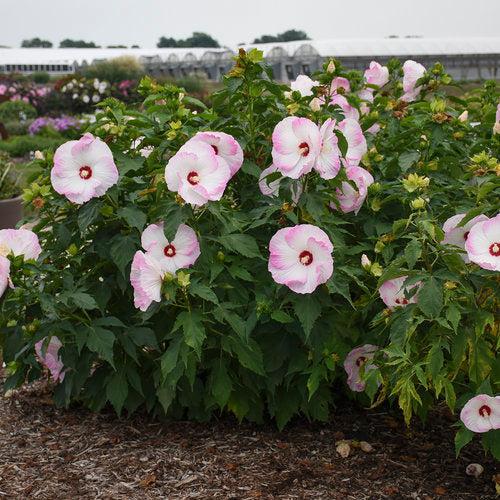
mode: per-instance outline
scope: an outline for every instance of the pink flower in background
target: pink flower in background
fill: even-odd
[[[389,71],[387,67],[382,65],[375,61],[372,61],[369,66],[369,68],[365,70],[364,74],[364,78],[367,84],[373,85],[381,87],[387,84],[389,80]]]
[[[415,101],[419,95],[421,90],[421,86],[416,86],[416,82],[425,74],[426,70],[424,66],[412,60],[407,60],[403,65],[403,91],[406,93],[400,98],[404,101],[409,102]]]
[[[10,283],[10,260],[0,254],[0,298],[2,297]]]
[[[340,150],[338,147],[338,139],[335,133],[336,121],[330,118],[326,120],[320,128],[321,142],[321,148],[315,164],[314,169],[318,171],[320,175],[323,179],[332,179],[337,176],[341,166],[340,154]]]
[[[484,269],[496,271],[500,271],[500,213],[490,219],[481,221],[475,224],[470,230],[465,243],[465,247],[470,261],[475,263]]]
[[[62,346],[61,341],[54,335],[46,345],[46,337],[35,344],[35,351],[40,363],[48,369],[54,382],[62,382],[65,376],[64,365],[59,355],[59,351]]]
[[[460,414],[460,418],[466,427],[470,430],[477,433],[483,433],[492,430],[500,429],[500,397],[494,397],[484,394],[480,394],[470,399],[464,406]]]
[[[407,287],[403,286],[408,276],[402,276],[384,282],[379,289],[379,295],[387,307],[392,310],[393,309],[400,306],[404,307],[405,306],[412,303],[417,303],[418,290],[411,298],[405,298],[409,291],[416,287],[420,288],[420,282]]]
[[[359,113],[357,109],[351,105],[349,103],[345,96],[340,94],[334,94],[331,98],[330,104],[339,106],[343,110],[344,118],[348,119],[359,120]]]
[[[290,116],[284,119],[277,124],[272,135],[273,145],[272,155],[274,165],[284,176],[296,179],[312,170],[320,151],[321,143],[320,133],[318,128],[310,119]]]
[[[231,177],[231,171],[226,161],[216,154],[213,148],[207,143],[197,140],[182,148],[169,161],[165,170],[165,177],[168,189],[177,193],[188,203],[199,206],[203,205],[210,201],[216,201],[220,200]]]
[[[381,127],[379,123],[376,123],[366,130],[366,132],[372,134],[372,135],[376,135],[381,129]]]
[[[345,137],[348,144],[348,149],[345,158],[346,167],[351,166],[357,166],[367,151],[367,144],[360,125],[355,119],[344,119],[339,123],[338,127]]]
[[[497,106],[496,114],[495,119],[495,123],[493,129],[493,134],[500,134],[500,102]]]
[[[373,95],[373,89],[364,88],[366,89],[361,89],[358,93],[358,97],[364,101],[360,105],[360,110],[362,115],[367,115],[370,111],[370,105],[367,103],[372,103],[374,98]]]
[[[311,293],[321,284],[325,283],[331,276],[333,272],[333,260],[332,256],[333,246],[327,234],[318,227],[307,224],[304,224],[278,230],[271,240],[269,245],[270,255],[268,268],[275,282],[286,286],[296,293],[305,294]]]
[[[279,171],[273,164],[262,171],[259,178],[259,188],[262,194],[266,196],[273,197],[278,197],[280,185],[282,178],[278,178],[269,182],[268,177],[273,173]],[[302,185],[299,183],[295,183],[291,189],[291,197],[293,202],[297,204],[303,191]]]
[[[169,242],[164,233],[164,227],[163,222],[158,224],[152,224],[145,228],[142,234],[141,243],[147,255],[153,257],[159,264],[162,271],[174,274],[178,269],[191,267],[196,261],[200,254],[200,249],[197,237],[195,231],[186,225],[180,224],[173,240]]]
[[[310,96],[314,95],[311,89],[321,84],[317,81],[313,81],[309,76],[305,75],[299,75],[295,81],[290,84],[292,91],[299,91],[302,97]]]
[[[465,250],[465,244],[471,228],[477,223],[483,221],[488,220],[488,217],[484,215],[480,215],[473,218],[462,227],[458,227],[459,224],[465,216],[465,212],[451,217],[444,223],[443,228],[445,235],[443,242],[445,244],[449,244],[457,246]],[[466,253],[460,255],[467,264],[470,261]]]
[[[366,384],[361,377],[361,370],[363,369],[365,373],[377,368],[377,366],[369,362],[373,359],[375,352],[379,349],[376,345],[366,344],[365,345],[355,348],[349,352],[344,362],[344,368],[348,376],[347,383],[350,389],[355,392],[364,392]]]
[[[354,166],[345,168],[346,169],[347,178],[355,184],[356,188],[353,187],[350,182],[343,181],[341,187],[336,189],[337,201],[338,201],[340,210],[344,213],[354,212],[356,216],[368,195],[368,188],[374,181],[373,176],[366,170],[361,167]],[[337,208],[333,203],[330,207]]]
[[[160,302],[161,298],[161,290],[164,274],[159,263],[152,256],[144,254],[142,251],[137,251],[134,256],[131,268],[130,280],[134,290],[134,305],[142,311],[146,311],[153,301]]]
[[[350,92],[350,88],[351,89],[349,80],[343,77],[335,77],[332,81],[330,89],[330,94],[346,93]]]
[[[212,147],[216,155],[225,160],[231,172],[231,176],[234,176],[236,172],[240,169],[243,162],[243,152],[241,147],[237,141],[230,135],[223,132],[198,132],[195,136],[188,141],[181,149],[182,150],[189,151],[191,144],[196,141],[207,143]]]
[[[11,253],[15,256],[23,256],[25,260],[37,259],[42,250],[37,235],[33,232],[26,229],[2,229],[0,232],[0,255],[6,256]]]
[[[68,141],[58,148],[54,156],[54,166],[51,172],[51,179],[52,185],[56,192],[67,197],[72,203],[83,204],[95,197],[103,196],[109,188],[116,184],[119,176],[117,168],[114,162],[112,153],[108,145],[90,133],[86,133],[77,141]]]

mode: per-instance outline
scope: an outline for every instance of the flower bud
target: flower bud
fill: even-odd
[[[376,277],[380,277],[383,273],[383,269],[381,265],[378,263],[373,263],[371,266],[370,271],[372,275]]]
[[[375,252],[377,253],[381,253],[385,247],[385,244],[381,241],[377,241],[377,242],[375,246]]]
[[[316,97],[312,99],[309,105],[310,109],[315,112],[316,112],[320,111],[321,107],[321,100],[318,98]]]
[[[44,160],[45,158],[44,154],[41,151],[37,150],[36,150],[34,154],[34,158],[38,160]]]
[[[219,262],[224,262],[225,258],[225,254],[222,251],[218,251],[217,254],[217,260],[221,261]]]
[[[188,287],[190,283],[190,274],[186,272],[180,270],[177,274],[177,280],[180,286],[184,288]]]
[[[336,68],[333,60],[330,60],[328,65],[327,68],[327,73],[334,73]]]
[[[285,91],[284,93],[284,97],[287,99],[291,99],[292,97],[292,91]]]
[[[73,243],[68,247],[67,252],[72,256],[76,256],[78,252],[78,247]]]
[[[466,122],[468,119],[468,111],[466,110],[459,115],[458,120],[461,122]]]
[[[452,290],[457,288],[457,283],[452,281],[446,281],[444,285],[444,288],[448,290]]]
[[[363,268],[363,269],[368,270],[370,269],[372,263],[366,254],[362,254],[361,259],[361,264]]]
[[[421,197],[419,197],[411,201],[411,207],[415,210],[419,210],[424,208],[426,203],[424,199]]]

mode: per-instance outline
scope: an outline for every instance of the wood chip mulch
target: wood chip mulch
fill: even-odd
[[[381,409],[364,411],[347,403],[340,405],[330,423],[322,425],[296,421],[280,433],[270,424],[265,426],[239,425],[230,419],[204,424],[185,422],[158,423],[143,415],[119,420],[111,413],[92,414],[83,409],[59,410],[53,406],[49,388],[45,384],[37,383],[0,400],[0,498],[71,499],[298,499],[377,499],[381,498],[440,499],[496,499],[493,476],[500,471],[494,460],[485,456],[478,442],[467,447],[458,460],[454,458],[452,420],[444,411],[432,415],[426,428],[417,422],[409,431],[396,413]],[[485,469],[477,479],[464,474],[469,463],[480,463]],[[350,444],[350,455],[342,459],[336,448],[344,440]],[[359,441],[366,441],[374,449],[365,452],[359,446]]]

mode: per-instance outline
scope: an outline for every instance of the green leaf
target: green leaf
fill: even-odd
[[[108,399],[112,404],[118,415],[120,415],[125,401],[128,395],[128,384],[126,379],[119,373],[114,373],[111,379],[108,383],[106,387],[106,394]]]
[[[487,432],[482,435],[483,446],[490,451],[493,456],[496,460],[500,460],[500,429],[495,429]]]
[[[126,221],[129,226],[136,228],[140,231],[142,231],[145,225],[147,220],[147,216],[141,210],[136,207],[132,205],[128,205],[119,209],[117,212],[118,216]]]
[[[128,337],[138,346],[145,346],[152,347],[156,349],[159,349],[155,333],[152,329],[144,327],[129,327],[126,331]]]
[[[234,352],[237,356],[239,361],[242,366],[260,375],[264,375],[265,373],[262,353],[258,344],[252,339],[245,340],[241,338],[233,336],[224,338],[225,349]]]
[[[324,365],[320,364],[315,366],[312,371],[309,377],[307,382],[307,386],[309,394],[309,401],[317,390],[322,380],[326,379],[326,370]]]
[[[179,336],[171,342],[168,348],[165,352],[160,359],[161,372],[164,379],[174,370],[177,365],[181,343]]]
[[[89,329],[89,334],[87,340],[87,347],[92,351],[97,353],[114,367],[113,351],[113,347],[115,340],[115,335],[112,331],[99,327],[93,327]]]
[[[294,310],[302,326],[307,338],[311,332],[314,324],[321,314],[321,305],[313,295],[309,294],[304,296],[297,297],[294,301]]]
[[[224,361],[220,360],[221,361],[216,361],[212,370],[211,385],[211,391],[220,408],[224,408],[228,401],[232,391],[232,381],[228,374],[226,365]]]
[[[444,359],[441,344],[438,340],[438,342],[433,344],[427,356],[427,370],[430,375],[432,379],[436,379],[443,365]]]
[[[285,312],[281,310],[276,310],[272,312],[271,317],[274,320],[280,323],[292,323],[294,320],[290,315]]]
[[[455,436],[455,449],[457,458],[462,448],[470,442],[474,438],[474,433],[468,429],[463,427],[458,430]]]
[[[211,288],[201,283],[197,282],[193,282],[189,288],[189,293],[196,296],[213,303],[218,305],[218,300],[217,295],[213,292]]]
[[[82,235],[94,221],[98,218],[102,204],[102,201],[94,199],[83,205],[79,210],[77,219],[79,228]]]
[[[97,309],[98,305],[92,296],[87,293],[83,292],[73,292],[70,297],[71,301],[78,307],[82,309],[88,310]]]
[[[413,238],[407,245],[404,251],[405,256],[409,269],[412,269],[419,258],[420,258],[422,251],[421,245],[419,241]]]
[[[417,151],[407,151],[409,152],[404,152],[399,156],[398,161],[399,167],[401,168],[402,172],[406,172],[408,170],[417,162],[420,157],[420,153]]]
[[[206,332],[202,320],[202,312],[195,310],[193,311],[184,311],[178,315],[173,330],[174,332],[181,328],[182,328],[185,343],[190,347],[194,349],[199,357],[201,354],[201,348],[206,337]]]
[[[461,314],[459,309],[455,306],[454,305],[450,305],[446,311],[446,318],[448,321],[452,326],[455,332],[456,332],[461,318]]]
[[[156,392],[158,400],[162,406],[166,414],[171,404],[175,397],[176,388],[168,385],[163,385],[165,386],[160,387]]]
[[[223,246],[229,250],[240,254],[246,257],[251,258],[257,258],[261,257],[261,255],[255,238],[247,234],[232,234],[219,237],[218,240]]]
[[[442,288],[438,283],[435,278],[430,278],[420,289],[418,292],[418,305],[421,311],[427,316],[433,318],[438,317],[443,306],[443,292]]]
[[[137,244],[136,239],[129,235],[125,236],[121,235],[116,235],[112,240],[110,250],[110,254],[113,261],[122,274],[125,275],[126,268],[131,264],[134,255],[137,250]]]

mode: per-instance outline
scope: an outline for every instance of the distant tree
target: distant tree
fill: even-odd
[[[109,45],[105,47],[108,48],[113,48],[111,49],[120,48],[127,48],[127,46],[125,45]]]
[[[157,45],[158,48],[167,48],[178,47],[177,41],[173,38],[167,38],[163,36],[161,36]]]
[[[273,35],[262,35],[261,37],[254,39],[253,43],[256,44],[266,43],[285,42],[303,40],[310,40],[306,32],[299,30],[292,29],[284,32],[275,36]]]
[[[136,48],[140,48],[140,46],[138,45],[135,45],[135,44],[130,47],[135,49]]]
[[[101,47],[97,45],[93,42],[87,42],[83,40],[77,40],[65,39],[60,42],[59,48],[99,48]]]
[[[157,44],[157,47],[161,48],[174,47],[172,48],[179,47],[189,48],[192,47],[202,47],[219,48],[220,46],[217,40],[216,40],[211,36],[205,33],[201,32],[193,32],[191,36],[184,40],[181,39],[177,40],[173,38],[167,38],[162,36]]]
[[[28,39],[22,41],[21,47],[26,48],[52,48],[53,46],[52,42],[51,42],[47,40],[43,40],[37,37],[36,38]]]

